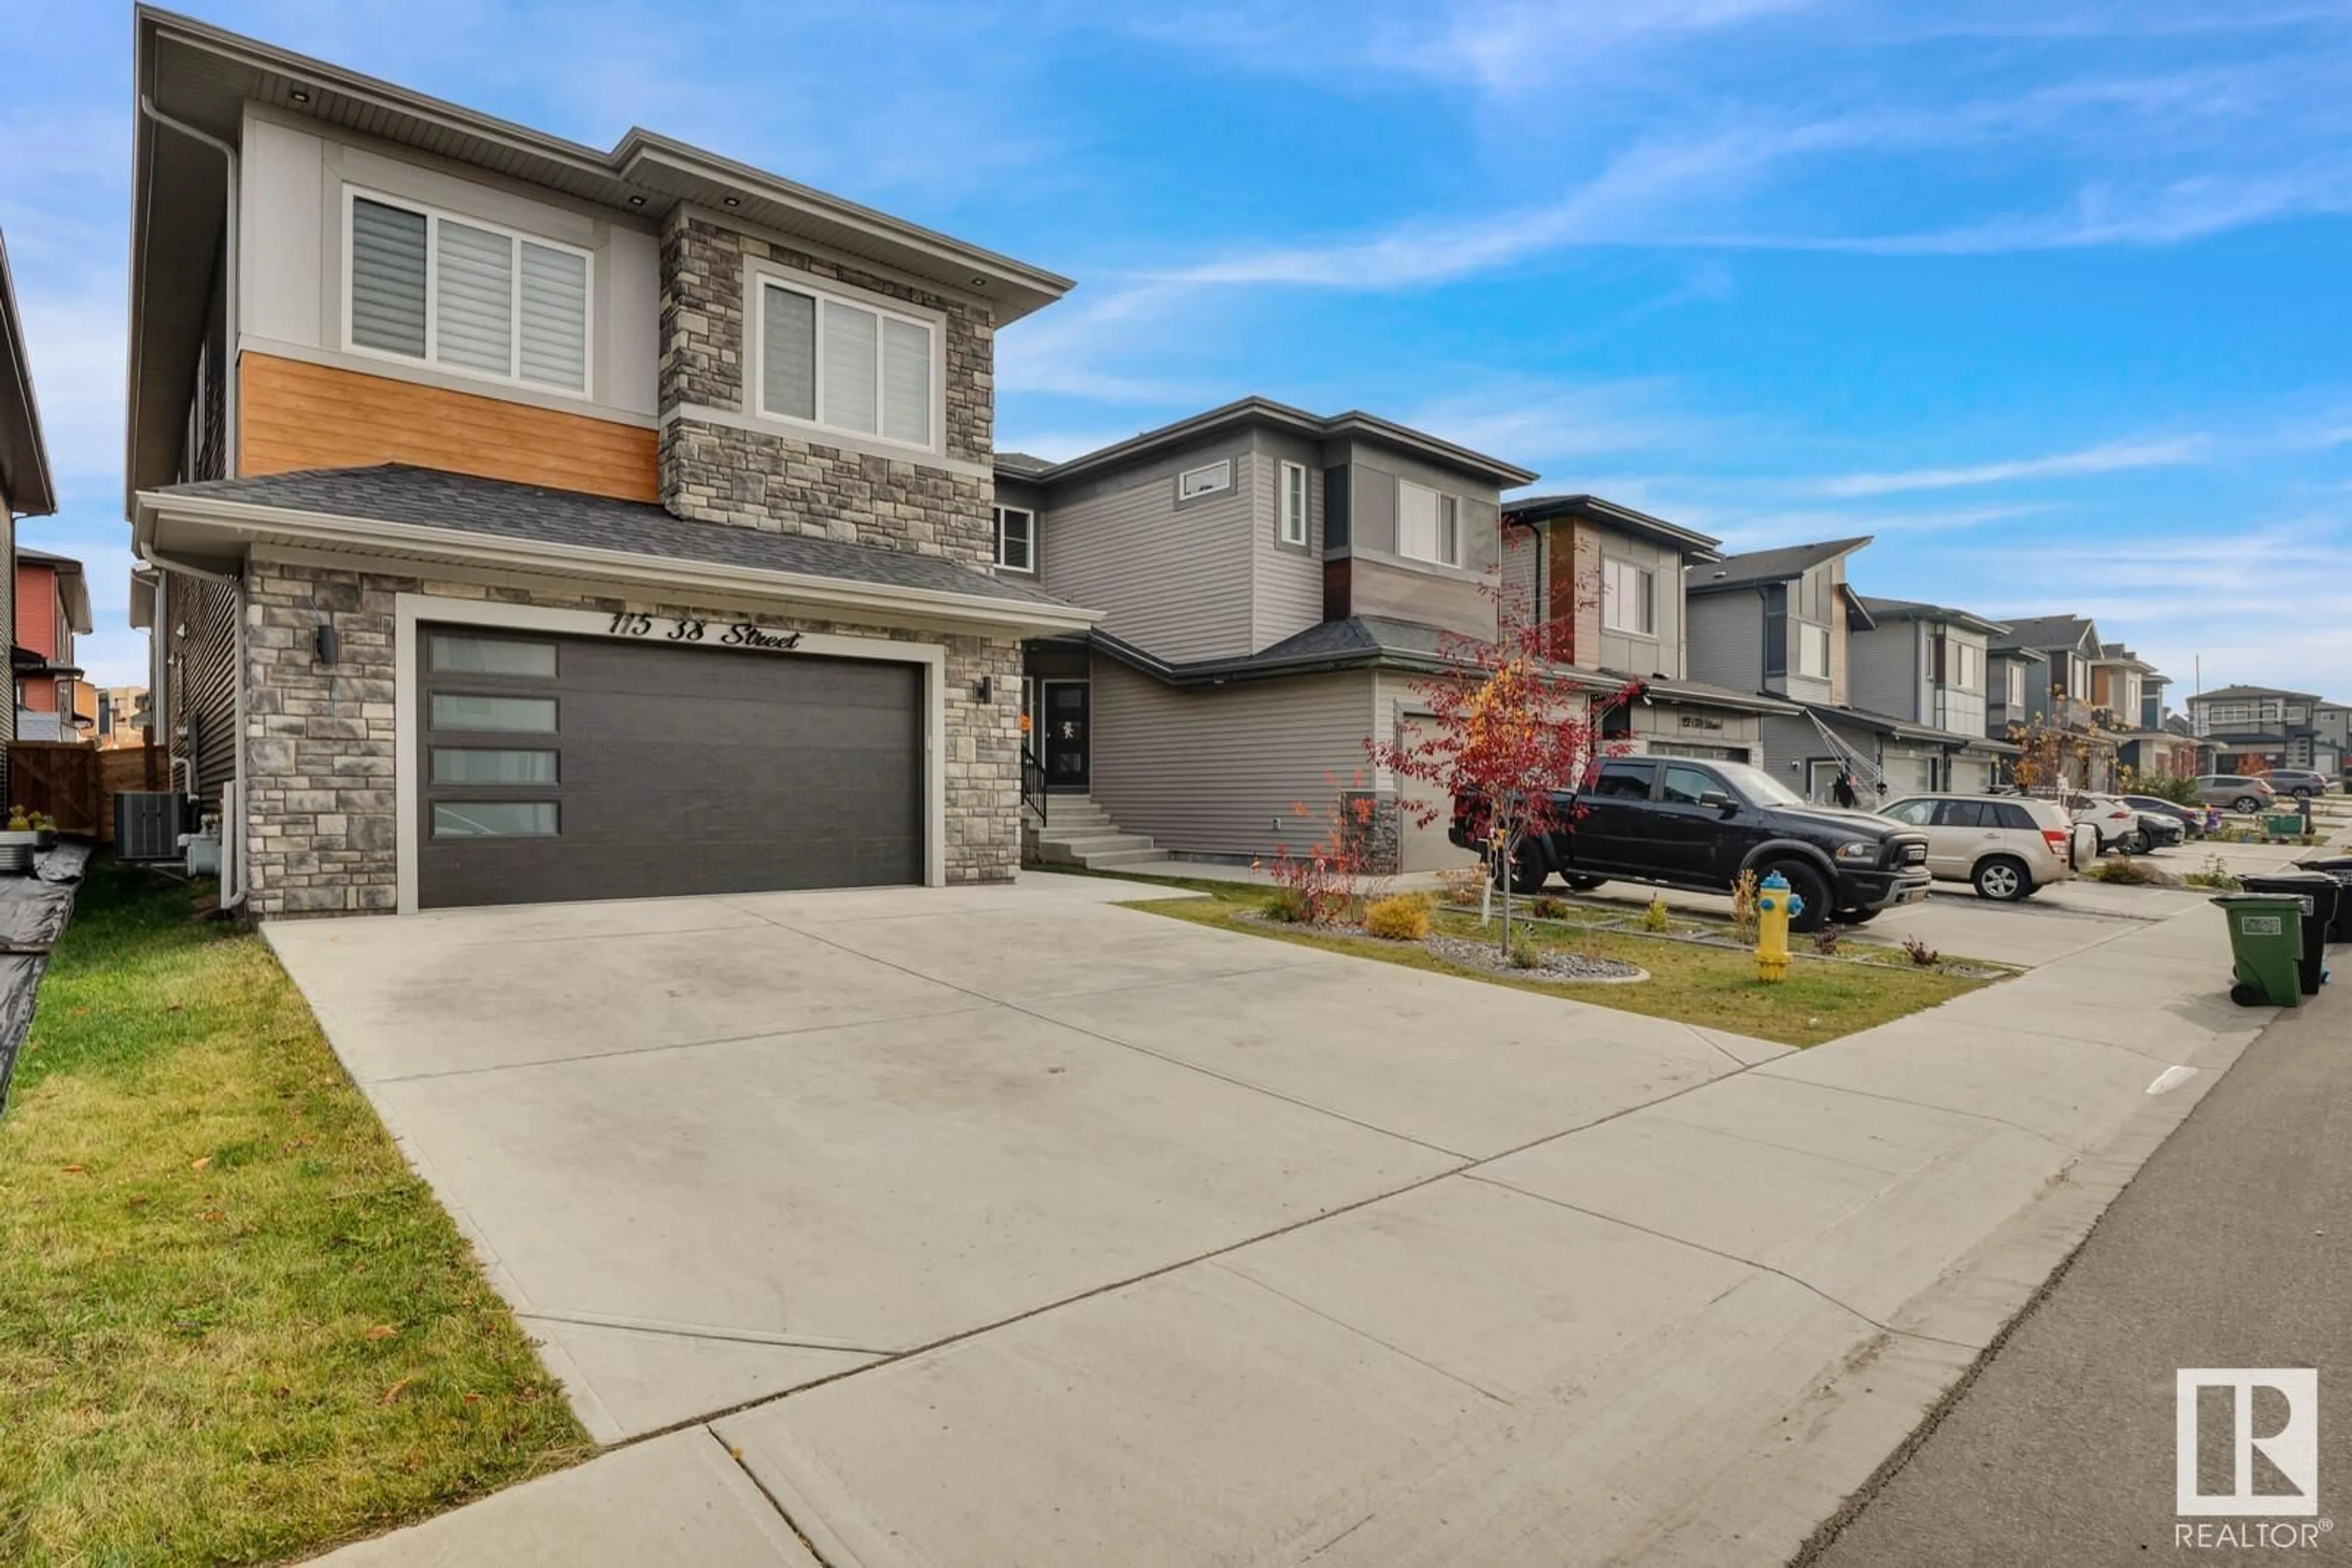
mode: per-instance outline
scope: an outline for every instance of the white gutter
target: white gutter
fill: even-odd
[[[152,546],[157,523],[167,518],[236,534],[247,542],[278,540],[351,550],[366,546],[543,575],[599,577],[642,584],[671,593],[730,593],[830,608],[959,621],[1020,631],[1079,631],[1098,622],[1102,613],[1066,605],[696,561],[258,505],[203,497],[142,491],[138,497],[133,542],[142,554],[162,563]]]

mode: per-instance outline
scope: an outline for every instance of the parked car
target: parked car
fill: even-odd
[[[2139,812],[2116,796],[2086,793],[2075,798],[2073,808],[2075,821],[2091,823],[2099,830],[2101,852],[2118,849],[2137,852],[2140,847],[2141,826]]]
[[[2202,812],[2157,796],[2136,795],[2126,795],[2119,797],[2144,815],[2169,818],[2180,824],[2185,837],[2202,837],[2204,830],[2204,816]]]
[[[2186,825],[2174,816],[2146,811],[2134,807],[2139,814],[2139,842],[2134,849],[2135,853],[2147,854],[2158,849],[2177,847],[2186,839],[2188,831]]]
[[[2275,795],[2289,795],[2301,799],[2307,799],[2327,794],[2330,783],[2325,774],[2313,771],[2287,769],[2273,769],[2265,780]]]
[[[2029,797],[1974,795],[1914,795],[1892,801],[1879,808],[1881,815],[1927,833],[1927,870],[1937,879],[1969,882],[1982,898],[2004,901],[2021,900],[2051,883],[2067,879],[2074,874],[2072,841],[2077,829],[2066,812],[2053,801]]]
[[[1872,814],[1812,806],[1760,768],[1723,761],[1639,756],[1607,759],[1598,766],[1585,789],[1554,797],[1555,828],[1524,841],[1507,874],[1513,890],[1533,894],[1555,873],[1579,890],[1618,879],[1718,893],[1730,892],[1742,872],[1781,872],[1804,903],[1791,928],[1810,932],[1833,919],[1840,924],[1863,924],[1886,908],[1924,899],[1929,890],[1927,835]],[[1487,837],[1484,800],[1467,793],[1454,799],[1448,837],[1458,847],[1479,848]]]
[[[2197,783],[2200,798],[2207,804],[2221,805],[2240,813],[2254,813],[2267,808],[2275,803],[2275,792],[2264,779],[2245,775],[2217,774],[2199,776]]]

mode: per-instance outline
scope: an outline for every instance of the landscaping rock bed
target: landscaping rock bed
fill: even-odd
[[[1422,946],[1451,963],[1499,974],[1536,980],[1588,984],[1629,984],[1648,980],[1648,973],[1638,965],[1617,960],[1598,958],[1554,949],[1541,949],[1540,961],[1534,968],[1519,968],[1504,961],[1495,942],[1435,933],[1423,940]]]

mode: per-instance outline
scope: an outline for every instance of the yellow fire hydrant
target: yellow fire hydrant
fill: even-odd
[[[1790,919],[1804,910],[1803,898],[1791,890],[1790,883],[1780,871],[1769,872],[1760,883],[1758,899],[1759,933],[1757,952],[1758,978],[1768,983],[1785,980],[1790,962],[1788,937]]]

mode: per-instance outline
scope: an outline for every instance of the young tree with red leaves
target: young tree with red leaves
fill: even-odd
[[[1373,740],[1366,747],[1377,764],[1402,777],[1431,784],[1444,801],[1466,795],[1475,803],[1488,837],[1487,860],[1502,892],[1501,949],[1507,960],[1511,948],[1513,874],[1536,837],[1570,825],[1575,809],[1569,800],[1601,756],[1627,750],[1600,734],[1601,716],[1633,696],[1636,687],[1596,691],[1590,676],[1579,677],[1550,656],[1570,645],[1574,608],[1547,622],[1518,614],[1505,595],[1496,590],[1497,630],[1493,638],[1448,637],[1441,651],[1453,668],[1413,682],[1434,722],[1412,744]],[[1412,806],[1418,825],[1427,827],[1444,806]]]

